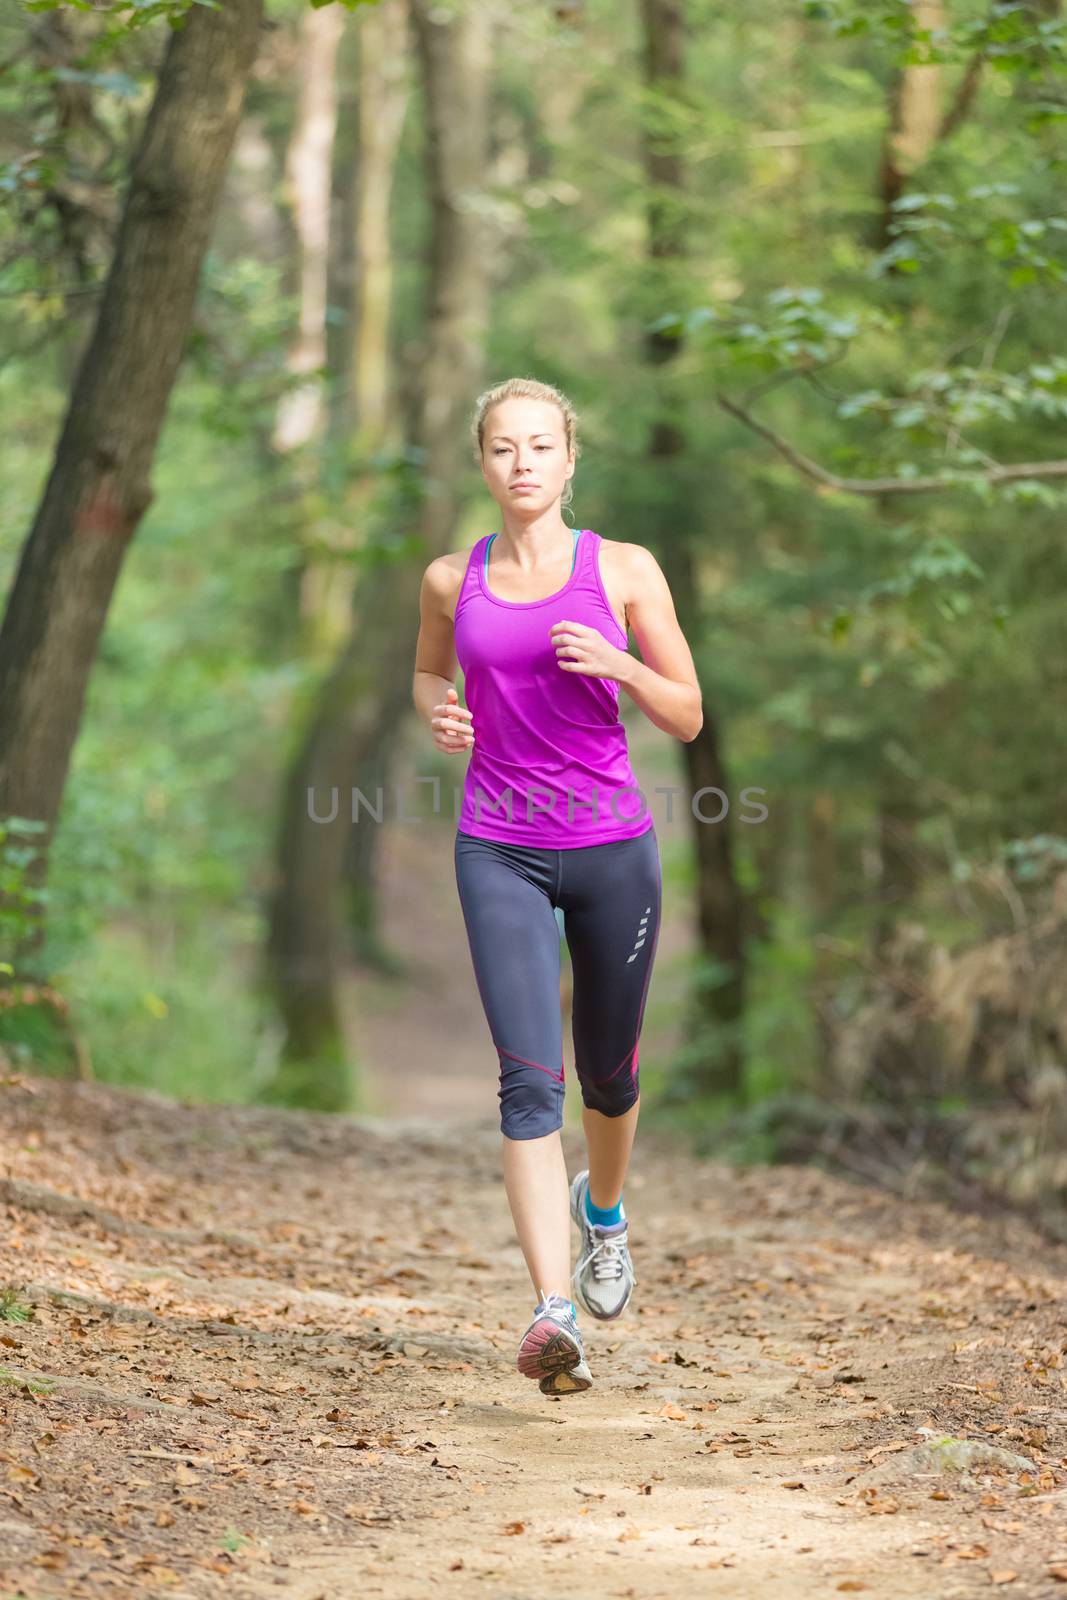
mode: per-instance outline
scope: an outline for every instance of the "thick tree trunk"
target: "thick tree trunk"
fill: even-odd
[[[306,2],[299,16],[295,108],[285,159],[287,209],[295,240],[295,287],[298,303],[297,326],[287,354],[287,369],[294,382],[278,403],[270,444],[272,457],[267,476],[277,479],[279,466],[285,473],[278,489],[278,501],[284,504],[302,557],[286,584],[292,597],[294,646],[326,665],[332,658],[337,639],[331,637],[331,582],[337,565],[330,555],[322,553],[318,536],[323,519],[317,513],[321,455],[317,447],[327,431],[328,412],[325,370],[328,358],[327,314],[331,240],[333,235],[332,178],[338,116],[337,62],[348,12],[337,4],[314,8]]]
[[[743,1082],[742,1024],[744,1005],[744,902],[733,871],[730,812],[719,822],[692,820],[697,869],[697,921],[702,968],[708,975],[696,982],[690,1001],[690,1029],[708,1044],[700,1059],[665,1097],[739,1095]],[[686,250],[681,194],[684,174],[676,143],[662,134],[652,120],[646,123],[644,142],[645,175],[650,192],[648,207],[649,254],[653,263],[684,257]],[[681,84],[684,66],[685,33],[683,0],[642,0],[645,82],[651,91],[668,92]],[[669,582],[682,630],[693,640],[701,625],[696,564],[691,536],[674,528],[661,540],[663,570]],[[693,742],[679,742],[691,796],[708,787],[730,794],[716,718],[705,695],[703,727]],[[653,427],[649,451],[650,472],[668,477],[684,446],[681,430],[665,415]],[[656,371],[676,357],[681,343],[654,333],[647,340],[648,360]],[[698,804],[703,816],[716,817],[721,807],[715,796],[704,796]]]
[[[37,870],[41,877],[81,718],[88,680],[126,549],[151,499],[150,475],[154,454],[185,345],[202,263],[259,38],[263,0],[232,0],[216,10],[193,7],[169,40],[131,179],[97,321],[77,374],[49,480],[19,565],[0,634],[0,815],[18,815],[47,822],[46,846]],[[31,943],[40,944],[40,925]]]
[[[414,442],[423,457],[425,493],[404,546],[378,550],[355,595],[352,635],[320,696],[308,736],[294,768],[283,819],[279,891],[272,911],[270,953],[287,1034],[277,1081],[269,1092],[302,1099],[308,1091],[330,1100],[321,1067],[343,1059],[336,987],[340,961],[339,902],[353,829],[349,800],[354,787],[374,798],[373,787],[390,768],[391,745],[411,706],[411,666],[418,627],[418,585],[427,560],[447,551],[454,536],[457,509],[456,464],[461,457],[466,419],[480,379],[487,317],[484,226],[475,199],[485,181],[489,63],[488,14],[473,6],[452,16],[427,0],[411,7],[425,98],[427,178],[431,205],[429,304]],[[333,788],[339,793],[339,814],[331,824],[308,820],[308,789],[327,813]],[[396,798],[386,785],[385,818],[396,814]],[[348,1086],[337,1076],[332,1103],[341,1103]],[[379,826],[363,811],[359,828]],[[451,797],[446,795],[443,809],[451,815]]]
[[[331,170],[337,119],[336,60],[347,13],[339,4],[315,8],[305,5],[300,18],[300,45],[297,60],[296,112],[287,154],[286,172],[298,247],[299,281],[299,326],[287,362],[289,372],[298,377],[306,375],[306,381],[288,390],[279,406],[274,437],[275,448],[284,453],[299,449],[321,433],[325,411],[321,371],[326,359],[326,299],[331,197]]]
[[[358,158],[353,169],[354,294],[345,390],[352,455],[359,469],[348,496],[346,523],[354,530],[372,525],[372,503],[380,485],[362,466],[376,453],[388,448],[402,426],[390,380],[390,329],[393,292],[393,264],[390,231],[391,203],[397,156],[409,94],[407,51],[407,11],[403,0],[383,0],[360,17],[359,110]],[[381,937],[377,877],[380,829],[365,825],[350,830],[344,870],[349,943],[357,959],[382,971],[398,970]],[[392,732],[387,730],[383,749],[366,753],[366,776],[369,784],[388,793],[394,770]],[[346,581],[333,589],[344,609],[343,625],[347,635],[352,628],[353,579],[358,569],[350,560],[342,570]]]
[[[890,241],[890,228],[894,217],[893,206],[902,196],[909,176],[921,165],[940,136],[941,66],[908,64],[898,73],[891,92],[889,121],[882,144],[878,185],[880,206],[877,223],[876,248],[885,249]],[[916,0],[913,8],[916,25],[924,29],[940,28],[944,22],[942,0]]]
[[[393,293],[393,263],[389,224],[397,155],[409,94],[407,58],[407,16],[403,0],[384,0],[360,15],[359,142],[354,174],[355,293],[349,373],[349,423],[359,454],[370,453],[383,443],[391,425],[393,396],[389,379],[390,324]]]

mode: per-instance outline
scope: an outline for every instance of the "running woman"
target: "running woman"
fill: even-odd
[[[575,409],[559,390],[531,379],[511,379],[480,395],[472,424],[477,462],[499,512],[500,531],[479,538],[472,549],[434,559],[423,575],[413,697],[439,751],[470,754],[454,848],[456,879],[475,977],[498,1062],[504,1180],[516,1231],[538,1301],[518,1347],[517,1369],[550,1396],[583,1392],[592,1382],[576,1311],[610,1322],[625,1311],[636,1283],[622,1196],[639,1113],[638,1044],[660,927],[661,871],[655,826],[633,774],[619,708],[620,686],[661,731],[690,742],[703,726],[700,687],[664,575],[650,551],[565,524],[578,452]],[[560,996],[561,934],[573,964],[572,1034],[589,1162],[569,1186],[562,1146],[564,1075]],[[578,1257],[572,1275],[569,1217],[579,1229]],[[458,705],[456,666],[462,666],[467,707]],[[627,651],[632,628],[643,660]]]

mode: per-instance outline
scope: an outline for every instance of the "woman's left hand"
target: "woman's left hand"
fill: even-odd
[[[574,621],[560,621],[552,626],[549,631],[557,653],[557,663],[562,669],[583,675],[621,680],[631,659],[630,654],[613,645],[595,628]]]

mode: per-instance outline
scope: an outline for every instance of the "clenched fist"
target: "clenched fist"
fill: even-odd
[[[458,705],[458,695],[455,687],[448,687],[445,701],[434,706],[431,718],[435,747],[446,753],[456,753],[474,747],[472,711]]]

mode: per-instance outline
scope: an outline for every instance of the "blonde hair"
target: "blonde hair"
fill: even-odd
[[[532,378],[517,377],[505,380],[484,391],[477,399],[471,424],[472,437],[476,447],[476,457],[480,464],[483,453],[485,423],[489,412],[499,403],[511,398],[525,398],[552,403],[560,410],[563,419],[567,452],[573,449],[576,459],[581,452],[577,436],[577,414],[570,400],[559,390],[551,385]],[[560,502],[562,508],[569,507],[573,497],[573,474],[567,483]]]

